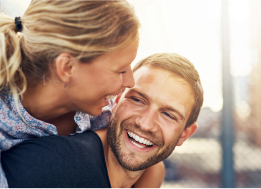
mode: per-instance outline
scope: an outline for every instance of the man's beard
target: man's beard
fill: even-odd
[[[179,139],[179,137],[177,140],[175,144],[169,144],[163,152],[157,155],[155,154],[150,157],[149,157],[142,162],[138,162],[134,161],[135,159],[135,155],[133,152],[130,154],[126,155],[122,154],[121,143],[121,134],[123,138],[123,128],[131,128],[129,127],[135,128],[139,128],[139,130],[141,130],[139,126],[138,125],[134,125],[130,123],[126,123],[126,121],[123,121],[120,126],[120,131],[118,135],[117,134],[117,119],[114,114],[113,114],[110,120],[110,122],[108,126],[107,135],[108,139],[108,143],[113,153],[117,159],[120,165],[127,170],[132,171],[136,171],[143,170],[167,158],[173,151]],[[148,133],[148,131],[144,131],[143,133]]]

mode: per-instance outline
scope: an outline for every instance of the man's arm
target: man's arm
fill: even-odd
[[[61,136],[51,136],[32,139],[19,144],[9,150],[2,152],[2,159],[1,159],[4,171],[5,171],[9,187],[20,188],[66,188],[110,188],[110,183],[107,171],[102,144],[98,136],[93,131],[88,131],[83,133],[78,134],[67,137]]]

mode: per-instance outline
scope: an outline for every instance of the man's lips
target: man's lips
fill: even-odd
[[[145,145],[149,147],[153,146],[155,144],[150,141],[146,139],[139,136],[132,132],[127,130],[127,133],[130,139],[131,138],[135,140],[135,141]]]
[[[156,145],[151,141],[140,136],[139,136],[136,134],[128,130],[126,130],[127,136],[131,144],[132,144],[140,150],[150,150],[155,147],[158,146]]]

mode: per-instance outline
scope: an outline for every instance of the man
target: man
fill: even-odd
[[[159,53],[148,57],[139,62],[134,68],[135,86],[130,89],[126,89],[116,97],[112,111],[113,112],[107,129],[95,131],[98,135],[91,131],[67,137],[55,136],[41,138],[27,141],[20,144],[8,151],[3,153],[2,158],[3,167],[10,187],[119,187],[130,187],[138,180],[145,170],[163,160],[169,156],[175,148],[175,146],[179,146],[195,132],[197,128],[196,121],[200,111],[203,101],[203,92],[199,76],[193,65],[185,58],[179,55],[172,53]]]

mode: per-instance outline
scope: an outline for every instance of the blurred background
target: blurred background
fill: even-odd
[[[137,56],[132,65],[143,58],[154,53],[163,52],[175,52],[187,58],[194,64],[200,75],[204,91],[204,103],[198,121],[198,131],[180,147],[177,147],[167,160],[165,160],[166,170],[165,180],[162,187],[196,188],[213,187],[261,187],[261,130],[261,99],[260,95],[261,87],[261,0],[256,0],[128,0],[134,7],[142,25],[140,39],[140,44]],[[0,9],[13,17],[22,16],[31,0],[0,0]]]

